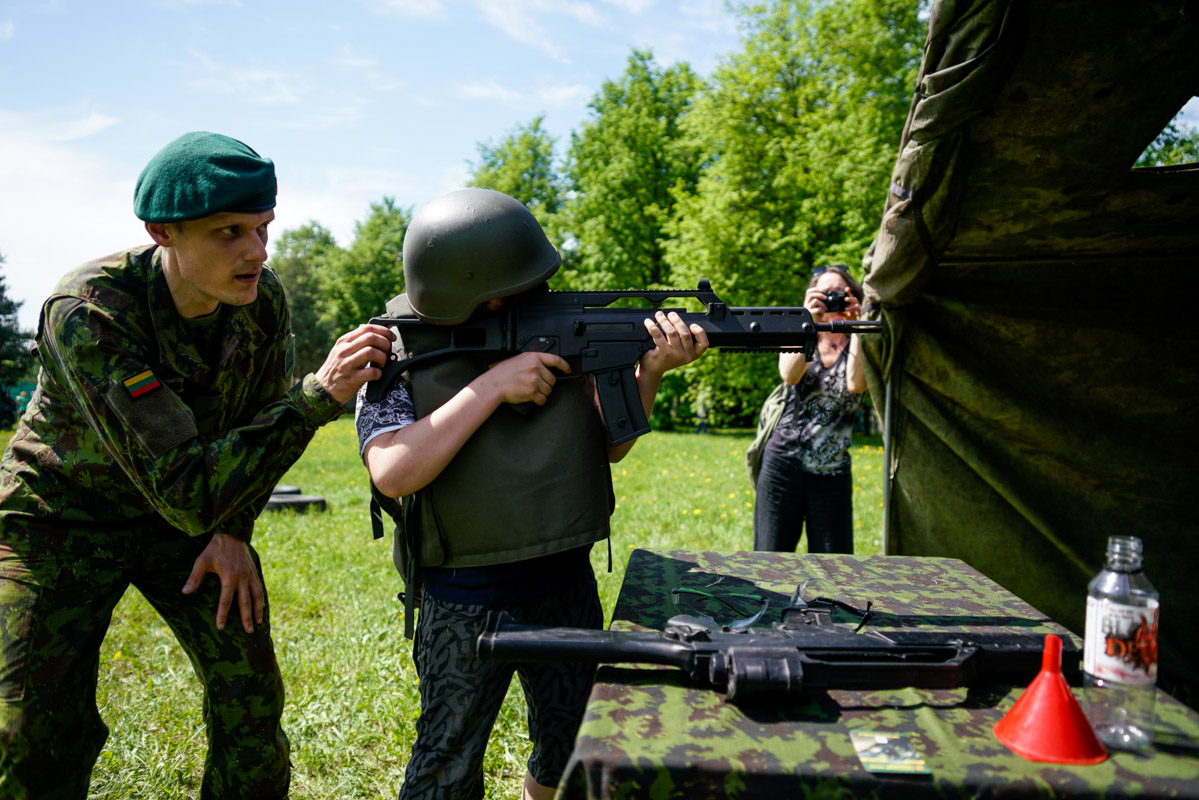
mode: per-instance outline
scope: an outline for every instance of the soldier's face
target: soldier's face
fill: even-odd
[[[157,243],[165,248],[163,264],[172,296],[180,315],[190,318],[203,316],[216,310],[218,304],[243,305],[253,302],[257,296],[258,281],[267,257],[268,224],[275,218],[272,210],[259,213],[242,213],[224,212],[197,220],[168,225],[149,223],[145,226]]]

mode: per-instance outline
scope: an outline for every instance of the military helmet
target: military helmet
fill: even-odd
[[[419,318],[427,323],[447,325],[462,323],[483,301],[514,295],[547,280],[560,267],[560,256],[531,212],[517,200],[499,191],[470,187],[440,196],[419,210],[407,228],[403,244],[403,268],[408,301]]]

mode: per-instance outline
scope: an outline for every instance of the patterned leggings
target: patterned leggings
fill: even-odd
[[[442,798],[449,800],[484,797],[482,764],[489,736],[514,672],[519,675],[528,705],[528,728],[534,747],[528,762],[529,773],[543,786],[557,786],[569,758],[594,677],[595,664],[559,663],[515,663],[477,660],[474,647],[489,610],[504,609],[521,623],[601,629],[603,617],[593,573],[588,569],[585,580],[535,602],[497,606],[470,605],[440,601],[426,594],[419,614],[413,655],[420,681],[421,712],[416,729],[416,738],[399,795],[400,800]]]

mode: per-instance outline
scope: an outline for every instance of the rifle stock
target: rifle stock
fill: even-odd
[[[870,321],[838,321],[816,324],[805,307],[730,307],[718,298],[705,278],[700,280],[696,289],[604,291],[561,291],[537,290],[520,295],[497,313],[479,316],[447,329],[449,343],[441,348],[399,359],[392,353],[380,379],[368,384],[367,398],[373,402],[380,400],[395,377],[428,361],[452,355],[481,352],[497,359],[529,351],[549,352],[564,357],[573,371],[566,378],[594,374],[601,410],[611,443],[617,445],[650,431],[636,387],[635,369],[638,359],[655,345],[642,320],[659,310],[676,311],[687,325],[696,324],[706,331],[711,347],[727,352],[759,352],[802,351],[807,360],[812,360],[819,332],[881,333],[881,323]],[[671,298],[694,298],[705,306],[703,312],[688,312],[680,308],[662,309],[662,304]],[[376,317],[370,323],[399,328],[429,325],[419,320]],[[642,299],[649,307],[609,308],[612,302]]]

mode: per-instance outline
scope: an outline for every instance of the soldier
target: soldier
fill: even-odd
[[[154,156],[137,181],[133,207],[154,242],[83,265],[65,276],[43,307],[35,346],[41,367],[36,389],[0,463],[0,799],[84,800],[91,771],[108,732],[95,704],[99,651],[114,607],[132,583],[169,624],[202,680],[208,747],[201,798],[283,798],[289,791],[289,742],[280,724],[284,692],[270,634],[269,608],[258,557],[250,544],[253,526],[274,485],[298,458],[318,427],[334,419],[364,381],[378,376],[393,335],[379,326],[363,326],[340,337],[319,370],[293,385],[290,320],[280,281],[263,263],[277,193],[273,163],[239,141],[199,131],[179,137]],[[234,599],[244,632],[224,627]]]
[[[529,706],[530,737],[534,743],[522,792],[525,798],[551,798],[569,757],[593,678],[594,665],[557,663],[513,665],[476,660],[474,650],[488,610],[505,609],[523,623],[599,628],[604,620],[589,556],[592,545],[607,538],[613,503],[610,463],[620,460],[634,444],[609,445],[589,380],[559,380],[554,371],[569,372],[568,362],[553,353],[527,352],[491,365],[463,354],[412,371],[410,382],[395,382],[380,403],[368,403],[360,391],[357,421],[360,444],[377,499],[398,518],[396,566],[423,591],[413,656],[420,679],[421,712],[400,798],[483,798],[482,764],[490,731],[515,671],[519,674]],[[473,313],[492,313],[515,294],[543,285],[560,266],[560,257],[531,213],[512,197],[486,189],[467,189],[436,198],[413,218],[404,238],[404,272],[408,291],[387,304],[389,317],[415,317],[434,324],[423,329],[404,328],[398,346],[411,355],[437,348],[448,326],[463,322]],[[691,362],[707,348],[707,335],[699,325],[687,326],[676,313],[644,321],[655,345],[637,364],[637,392],[648,418],[664,372]],[[400,514],[388,498],[413,497]]]

